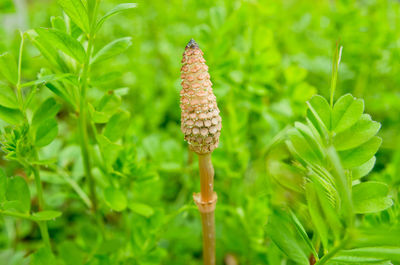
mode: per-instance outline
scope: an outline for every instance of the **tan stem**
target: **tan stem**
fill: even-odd
[[[214,171],[211,160],[211,153],[207,154],[201,155],[198,155],[199,159],[200,180],[201,198],[202,202],[207,202],[212,201],[213,197],[213,187],[214,175]]]
[[[214,211],[210,212],[201,213],[203,234],[203,257],[204,265],[214,265],[216,264],[215,255],[215,228]]]
[[[199,162],[200,178],[201,190],[200,194],[194,194],[194,199],[199,209],[201,216],[202,220],[203,238],[203,255],[204,265],[216,265],[215,252],[215,226],[214,213],[217,199],[217,195],[213,190],[214,171],[211,160],[211,154],[206,154],[204,155],[199,155]]]

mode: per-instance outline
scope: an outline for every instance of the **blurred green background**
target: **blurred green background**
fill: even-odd
[[[400,168],[400,11],[400,2],[395,0],[331,1],[294,0],[264,1],[210,0],[202,1],[188,0],[178,1],[140,0],[136,9],[110,19],[98,34],[96,50],[116,38],[131,36],[133,44],[126,52],[94,69],[93,87],[88,96],[94,101],[110,90],[129,88],[128,93],[123,96],[123,107],[132,114],[124,139],[124,157],[130,161],[131,176],[125,180],[113,175],[114,180],[126,187],[128,196],[149,206],[152,214],[118,213],[104,210],[110,235],[95,258],[99,264],[201,264],[201,228],[199,216],[191,198],[192,193],[199,190],[196,158],[189,154],[180,129],[180,115],[179,102],[181,57],[187,42],[193,38],[199,43],[208,65],[223,122],[220,146],[213,155],[216,178],[215,188],[219,196],[216,214],[217,232],[217,252],[219,264],[231,254],[242,264],[275,264],[272,258],[282,255],[270,242],[265,232],[265,226],[272,205],[286,204],[287,197],[268,176],[265,165],[266,152],[271,141],[281,130],[304,116],[308,98],[317,93],[328,96],[330,83],[333,52],[338,40],[343,47],[336,97],[348,92],[365,100],[366,110],[377,121],[382,123],[380,134],[384,142],[377,156],[377,165],[369,178],[385,181],[393,190],[398,191]],[[81,204],[74,196],[69,188],[49,173],[44,177],[46,198],[51,207],[63,210],[63,216],[50,224],[50,232],[54,243],[62,246],[58,251],[74,249],[74,255],[85,255],[84,244],[96,239],[96,231]],[[19,28],[23,30],[50,26],[50,17],[64,15],[55,0],[0,0],[0,52],[9,50],[16,54],[19,46]],[[0,264],[23,264],[24,256],[35,250],[40,238],[37,228],[26,222],[2,219],[0,229]],[[58,162],[80,182],[83,174],[77,141],[72,134],[76,129],[70,117],[62,112],[59,116],[59,138],[45,149],[43,156],[58,156]],[[35,79],[37,72],[47,64],[35,48],[28,42],[23,59],[23,77],[26,81]],[[104,13],[122,1],[102,0],[100,13]],[[10,173],[17,167],[11,163],[2,160],[2,164]],[[43,99],[52,94],[43,87],[38,96]],[[189,206],[179,213],[175,212],[185,205]],[[17,233],[19,239],[17,245],[14,240]]]

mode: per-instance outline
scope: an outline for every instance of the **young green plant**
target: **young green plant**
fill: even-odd
[[[381,145],[381,138],[376,135],[380,128],[380,124],[372,119],[370,115],[364,113],[364,101],[356,98],[349,94],[343,95],[334,102],[334,94],[341,51],[338,46],[334,58],[330,102],[320,95],[315,95],[307,102],[308,106],[305,123],[297,122],[287,132],[284,148],[290,154],[280,162],[268,163],[281,171],[271,169],[269,173],[284,185],[291,178],[297,183],[302,183],[301,187],[290,188],[294,197],[300,194],[306,199],[303,205],[300,195],[292,204],[289,219],[278,209],[276,215],[271,217],[268,227],[268,233],[274,243],[284,252],[288,259],[304,265],[311,264],[321,265],[336,262],[347,264],[356,259],[361,264],[371,258],[379,259],[386,252],[385,261],[394,260],[398,258],[395,254],[399,249],[393,249],[388,238],[386,245],[378,249],[377,238],[383,238],[378,227],[364,231],[357,220],[357,214],[366,214],[377,213],[391,207],[393,203],[385,183],[374,181],[367,181],[361,180],[373,169],[375,162],[375,155]],[[313,240],[310,239],[303,224],[313,228]],[[300,220],[296,215],[305,214],[297,209],[307,209],[307,219]],[[371,248],[371,253],[362,249],[366,244]],[[375,239],[367,239],[365,233],[374,235]],[[284,162],[292,160],[291,165]],[[281,174],[284,168],[286,174]]]
[[[51,244],[47,226],[47,221],[51,220],[61,215],[61,212],[51,211],[46,211],[46,209],[40,172],[40,165],[48,165],[48,161],[40,161],[39,152],[40,148],[48,145],[55,139],[58,133],[58,127],[55,117],[59,110],[60,106],[53,98],[48,98],[34,111],[32,119],[28,118],[27,110],[31,105],[32,99],[37,89],[36,82],[21,83],[21,77],[22,59],[25,35],[21,32],[21,40],[19,50],[18,62],[17,65],[9,53],[5,53],[0,56],[0,71],[9,83],[8,85],[1,83],[2,95],[0,98],[0,118],[9,124],[2,132],[1,146],[6,159],[18,162],[24,169],[27,176],[33,174],[36,189],[38,205],[38,211],[35,213],[31,213],[31,204],[30,191],[27,183],[25,179],[21,177],[7,178],[3,171],[0,172],[0,214],[20,218],[37,222],[46,251],[51,250]]]
[[[203,57],[203,53],[195,41],[192,38],[187,45],[183,54],[181,74],[182,83],[181,98],[181,129],[185,136],[185,140],[188,142],[190,149],[198,155],[200,175],[200,193],[193,195],[193,199],[197,205],[201,215],[203,232],[203,252],[204,264],[209,265],[215,264],[215,228],[214,213],[217,200],[217,196],[213,189],[214,175],[214,171],[211,159],[211,154],[218,145],[221,127],[221,119],[215,96],[213,93],[208,68]]]
[[[92,68],[99,63],[111,58],[125,51],[131,44],[131,37],[117,39],[107,44],[95,52],[96,36],[106,20],[119,13],[136,7],[135,3],[124,3],[116,6],[100,18],[98,14],[101,0],[90,0],[86,1],[76,0],[59,0],[58,2],[66,14],[65,18],[59,17],[51,18],[52,28],[37,28],[29,34],[32,42],[40,51],[50,64],[51,68],[45,70],[56,76],[63,74],[68,76],[68,80],[52,80],[46,84],[49,89],[66,102],[77,116],[78,134],[84,172],[88,185],[90,197],[90,203],[85,203],[91,206],[93,212],[101,224],[101,219],[98,212],[98,201],[95,180],[92,171],[97,165],[93,156],[93,144],[97,142],[100,146],[111,145],[110,140],[115,141],[120,134],[116,133],[111,137],[106,133],[110,132],[108,122],[115,124],[115,121],[126,120],[129,115],[118,108],[120,99],[112,90],[107,91],[103,98],[94,107],[88,98],[88,90],[94,87],[90,80],[93,80]],[[98,134],[95,124],[106,124],[103,135]],[[102,155],[104,150],[100,148]]]

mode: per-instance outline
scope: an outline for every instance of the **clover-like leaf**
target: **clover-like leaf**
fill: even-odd
[[[299,244],[295,235],[288,223],[285,219],[277,214],[275,214],[270,217],[269,222],[267,226],[267,232],[269,236],[279,249],[290,259],[301,265],[307,265],[309,264],[307,255],[300,244]]]
[[[60,104],[57,103],[54,98],[50,97],[42,103],[39,107],[34,113],[32,120],[32,126],[34,126],[35,127],[51,118],[55,117],[55,116],[58,112],[60,108]]]
[[[131,37],[127,37],[123,38],[117,39],[113,41],[106,45],[97,52],[93,59],[91,63],[97,63],[111,58],[125,51],[132,44]]]
[[[41,123],[38,127],[36,131],[35,138],[35,144],[37,147],[41,147],[45,146],[49,144],[57,137],[58,131],[58,126],[57,122],[54,118],[50,118]]]
[[[16,125],[17,124],[21,123],[24,119],[24,118],[20,110],[18,109],[13,109],[0,106],[0,119],[8,123]]]
[[[312,146],[297,129],[293,129],[288,132],[288,135],[290,140],[290,144],[288,148],[293,147],[300,159],[308,163],[314,163],[319,162],[321,161],[321,157],[316,153]]]
[[[127,128],[128,123],[129,121],[130,115],[128,112],[124,111],[120,111],[113,115],[105,126],[103,134],[110,140],[114,142],[123,136],[124,133]]]
[[[360,166],[356,167],[351,169],[352,173],[352,179],[355,180],[365,176],[372,170],[374,166],[376,161],[376,157],[374,155],[372,158]]]
[[[322,127],[324,129],[329,131],[331,126],[331,109],[328,102],[327,102],[325,98],[319,95],[316,95],[312,97],[308,103],[309,108],[307,112],[307,116],[313,124],[317,129]]]
[[[372,181],[369,181],[358,184],[353,187],[352,194],[354,205],[355,211],[358,213],[372,213],[381,211],[387,209],[393,205],[393,201],[388,195],[389,190],[387,185],[384,183]]]
[[[154,213],[154,209],[148,205],[147,204],[139,203],[135,203],[131,202],[133,203],[129,203],[128,207],[134,212],[145,217],[149,217],[153,215]]]
[[[334,145],[337,151],[352,149],[366,142],[374,136],[378,132],[380,128],[380,124],[378,122],[372,121],[371,117],[367,114],[363,114],[359,120],[352,126],[348,129],[337,134],[334,138]]]
[[[0,73],[11,83],[15,85],[18,81],[18,74],[16,60],[10,53],[6,52],[0,55]]]
[[[78,62],[83,63],[86,57],[86,53],[81,43],[66,33],[56,29],[39,28],[34,30],[43,38],[60,50],[66,54],[77,60]]]
[[[380,137],[375,136],[365,143],[355,148],[343,151],[338,152],[342,163],[344,168],[352,168],[360,166],[365,163],[373,157],[379,148],[381,144],[382,140]]]
[[[58,217],[61,216],[62,213],[58,211],[39,211],[41,212],[37,212],[32,215],[32,219],[38,221],[46,221],[53,220]]]
[[[104,191],[104,197],[106,202],[108,206],[114,210],[119,212],[125,210],[127,207],[127,199],[124,193],[118,189],[117,189],[113,187],[107,187]]]
[[[17,176],[8,180],[7,187],[6,196],[7,202],[4,206],[5,209],[10,210],[14,210],[25,213],[29,213],[31,207],[30,198],[30,192],[27,184],[25,180],[21,177]]]
[[[116,6],[111,10],[104,15],[104,16],[100,18],[96,26],[96,30],[100,29],[104,22],[111,17],[124,11],[126,11],[137,7],[137,4],[135,3],[123,3]]]
[[[359,99],[355,99],[352,95],[346,94],[339,98],[336,102],[333,108],[332,115],[332,123],[331,130],[337,133],[341,132],[349,128],[355,124],[360,118],[364,110],[364,104],[363,100]]]
[[[65,12],[78,27],[82,30],[87,33],[89,32],[89,22],[87,10],[81,0],[58,0],[59,5],[62,7]]]
[[[18,109],[18,104],[16,96],[12,88],[11,88],[7,85],[1,82],[0,83],[0,106],[3,106],[10,109]]]

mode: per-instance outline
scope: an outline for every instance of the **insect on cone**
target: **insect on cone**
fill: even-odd
[[[201,215],[202,220],[203,238],[203,257],[205,265],[214,265],[216,261],[215,258],[215,230],[214,213],[217,200],[217,196],[213,189],[214,175],[214,171],[211,160],[211,154],[218,145],[221,128],[221,119],[215,96],[213,92],[207,65],[203,57],[203,53],[195,41],[192,38],[187,45],[183,54],[181,76],[182,80],[181,101],[181,129],[185,136],[191,150],[198,154],[199,159],[200,181],[201,192],[193,195],[194,200],[197,205]]]

